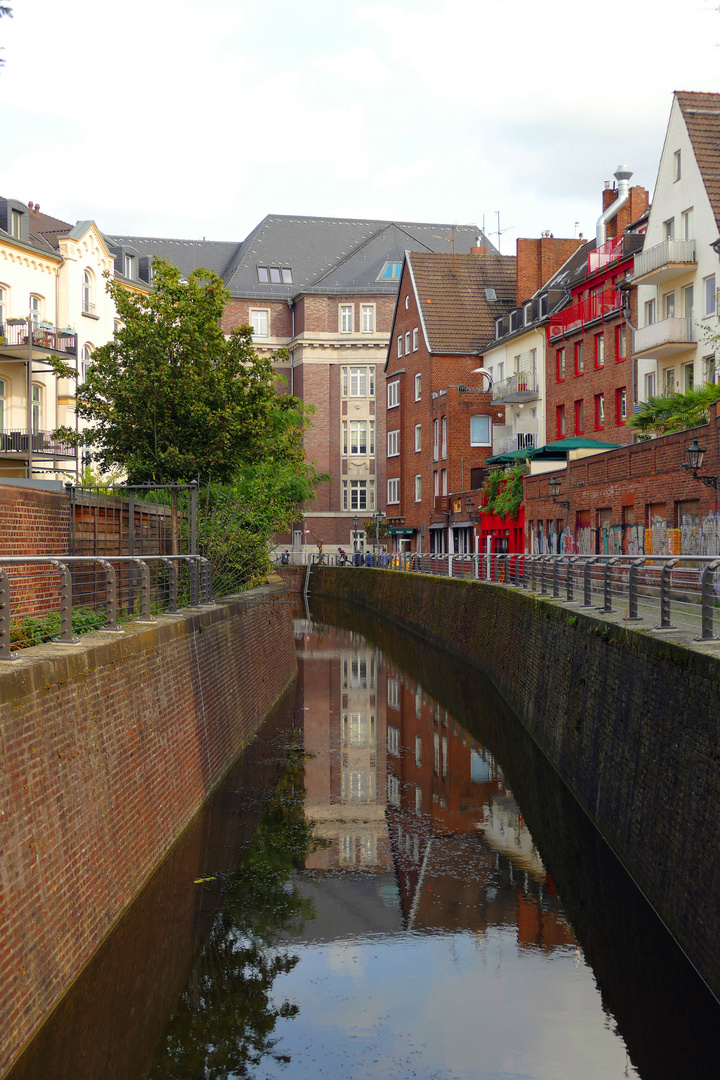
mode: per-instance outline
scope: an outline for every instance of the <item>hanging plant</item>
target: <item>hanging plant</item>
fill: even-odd
[[[481,490],[481,495],[484,505],[480,505],[480,512],[492,514],[502,517],[516,518],[523,500],[523,477],[530,470],[526,461],[507,468],[492,470],[486,479]]]

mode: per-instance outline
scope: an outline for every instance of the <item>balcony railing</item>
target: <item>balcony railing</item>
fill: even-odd
[[[77,337],[73,331],[53,328],[47,328],[36,324],[32,329],[32,342],[34,347],[71,355],[75,355],[77,351]],[[8,322],[0,325],[0,336],[5,340],[0,340],[0,348],[5,347],[27,347],[29,333],[28,324],[25,320],[21,322]]]
[[[588,272],[593,273],[621,257],[623,253],[623,234],[608,240],[588,255]]]
[[[535,371],[525,372],[521,371],[493,385],[492,395],[494,400],[505,400],[517,396],[517,400],[528,400],[538,395],[538,385]]]
[[[510,453],[520,450],[533,448],[537,442],[537,429],[532,431],[518,432],[501,436],[497,438],[493,438],[493,456],[497,455]]]
[[[683,272],[688,268],[696,264],[696,240],[676,240],[672,239],[661,243],[643,251],[635,260],[633,275],[635,280],[650,274],[657,276],[659,280],[679,272]]]
[[[620,293],[613,287],[581,301],[576,301],[552,317],[549,328],[550,337],[562,336],[581,330],[587,325],[602,319],[620,309],[621,305]]]
[[[633,336],[633,354],[649,353],[656,349],[662,352],[672,351],[674,346],[694,343],[696,339],[694,323],[691,318],[669,318],[638,329]]]
[[[9,431],[0,431],[0,455],[11,454],[56,457],[74,458],[77,450],[72,446],[57,439],[53,438],[52,432],[42,431],[34,431],[29,433],[27,428],[16,428]]]

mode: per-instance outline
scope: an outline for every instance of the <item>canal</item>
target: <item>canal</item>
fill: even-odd
[[[357,1078],[397,1080],[571,1080],[717,1078],[720,1074],[720,1008],[491,683],[458,661],[360,610],[320,601],[295,613],[299,674],[296,695],[286,697],[16,1064],[11,1080],[189,1080]]]

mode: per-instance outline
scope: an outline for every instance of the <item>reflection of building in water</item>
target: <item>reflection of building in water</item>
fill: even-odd
[[[330,847],[312,854],[305,866],[317,870],[339,869],[384,872],[393,869],[385,811],[386,766],[385,675],[379,652],[369,646],[358,633],[296,619],[295,628],[298,645],[299,683],[298,701],[302,702],[305,750],[312,756],[305,762],[306,812],[318,823],[317,834],[330,842]]]
[[[412,929],[465,929],[482,934],[490,925],[516,925],[518,942],[551,948],[574,941],[523,818],[491,753],[476,741],[416,684],[388,666],[386,675],[388,764],[387,769],[388,818],[406,925]]]

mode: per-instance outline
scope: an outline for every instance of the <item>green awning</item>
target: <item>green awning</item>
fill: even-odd
[[[522,460],[525,460],[532,455],[532,448],[529,447],[524,449],[509,452],[497,455],[486,459],[485,465],[512,463]]]
[[[388,534],[394,536],[413,536],[416,530],[413,528],[388,528],[387,531]]]
[[[546,457],[552,459],[564,456],[573,450],[588,449],[604,452],[619,448],[621,444],[615,444],[577,436],[545,444],[544,446],[521,452],[531,459]]]

